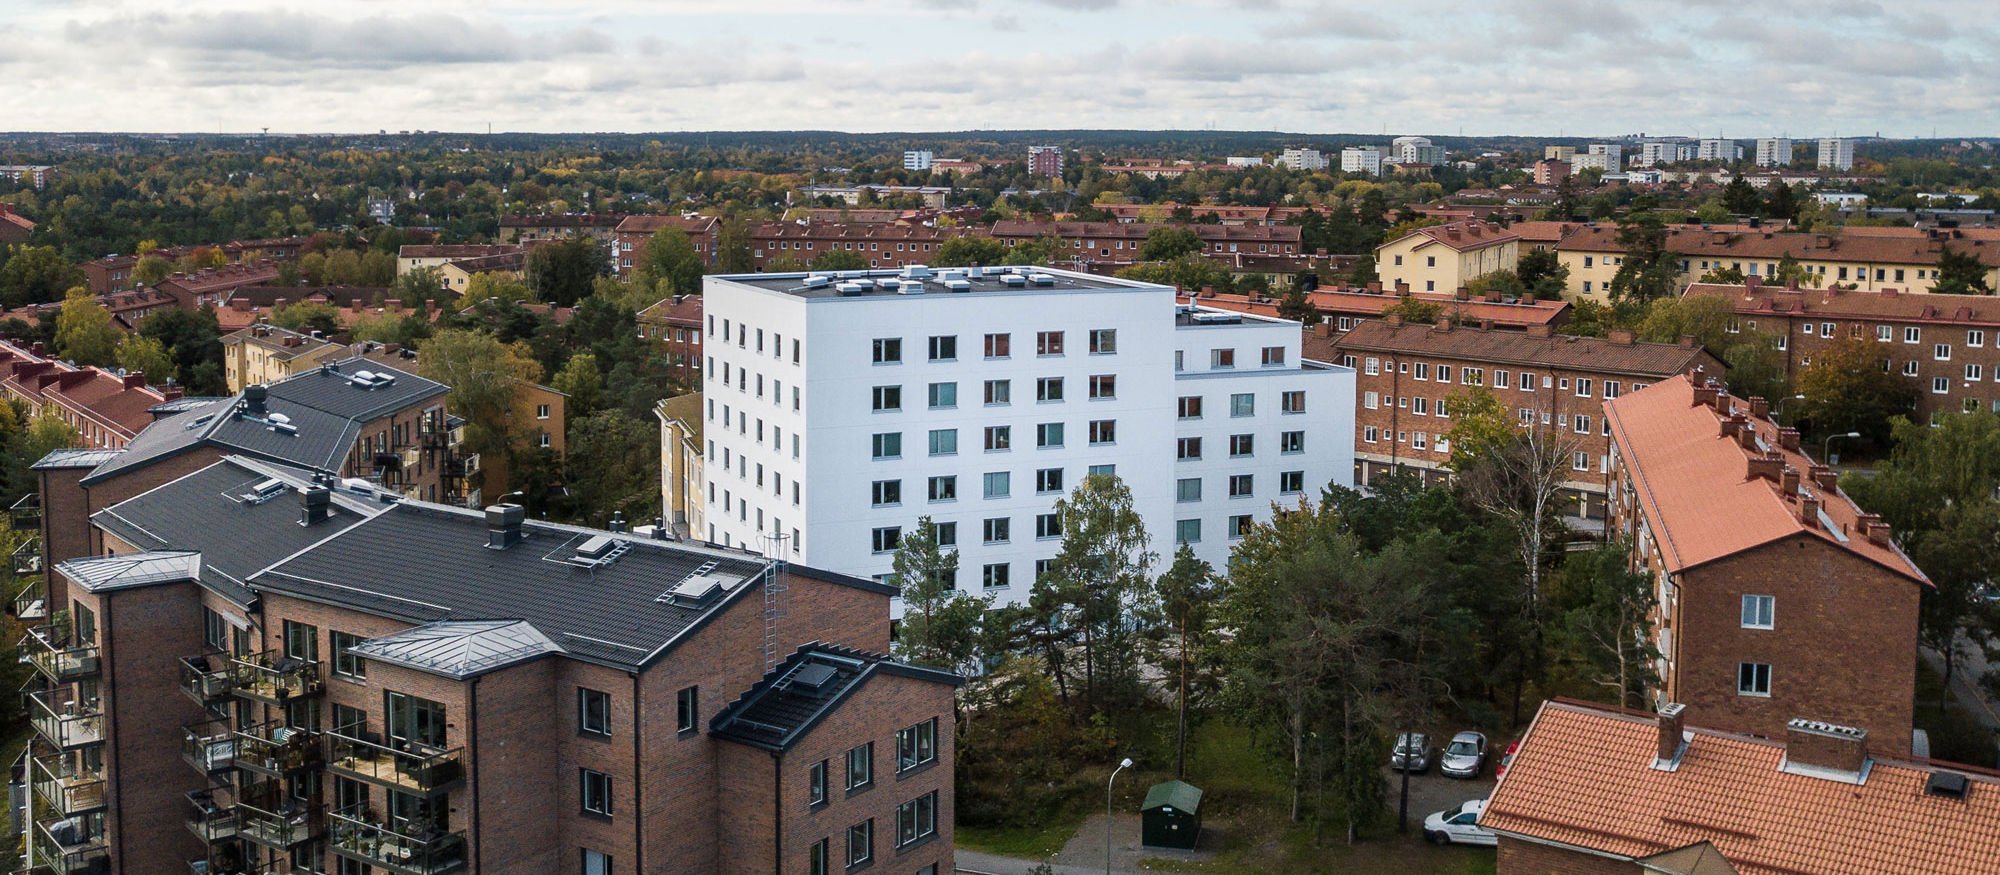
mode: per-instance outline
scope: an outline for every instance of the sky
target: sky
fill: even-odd
[[[1681,0],[1669,3],[1566,0],[1479,2],[1308,0],[428,0],[0,0],[0,130],[307,133],[400,130],[575,132],[828,129],[859,132],[1082,128],[1272,130],[1312,134],[1607,136],[1636,133],[1747,138],[1777,135],[2000,136],[2000,23],[1989,0]]]

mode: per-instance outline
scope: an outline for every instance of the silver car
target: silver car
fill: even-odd
[[[1457,733],[1446,747],[1440,759],[1440,772],[1448,776],[1466,778],[1477,778],[1482,774],[1488,750],[1487,738],[1479,732],[1465,731]]]
[[[1430,742],[1427,734],[1422,732],[1406,732],[1398,735],[1391,757],[1391,767],[1396,770],[1421,774],[1427,772],[1430,768],[1435,750]]]

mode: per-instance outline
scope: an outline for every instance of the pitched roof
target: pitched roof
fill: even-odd
[[[701,444],[703,435],[702,396],[701,392],[693,392],[662,400],[656,404],[656,415],[663,420],[672,420],[680,424],[688,431],[690,439],[697,445]]]
[[[1537,336],[1523,332],[1461,327],[1442,330],[1431,324],[1393,324],[1385,320],[1366,320],[1333,341],[1332,348],[1343,353],[1374,352],[1445,357],[1531,367],[1558,368],[1661,379],[1703,365],[1720,370],[1720,363],[1698,346],[1633,342],[1627,343],[1609,339],[1561,335]]]
[[[117,456],[122,451],[117,449],[87,448],[65,448],[52,451],[30,467],[35,470],[45,470],[75,468],[94,468]]]
[[[1933,795],[1924,789],[1936,765],[1877,758],[1861,783],[1855,784],[1784,770],[1784,742],[1695,728],[1674,771],[1653,768],[1660,730],[1653,716],[1556,699],[1543,705],[1481,815],[1480,825],[1497,832],[1632,858],[1648,857],[1707,841],[1745,875],[1799,875],[1832,871],[1852,874],[2000,872],[2000,777],[1971,771],[1963,800]]]
[[[1192,232],[1205,243],[1224,242],[1265,242],[1299,244],[1302,230],[1297,225],[1232,225],[1101,222],[1046,222],[1015,220],[1000,220],[991,227],[991,235],[995,237],[1029,238],[1052,236],[1064,238],[1092,238],[1142,240],[1154,229],[1168,227],[1181,228]]]
[[[1802,450],[1786,448],[1775,424],[1765,418],[1748,416],[1749,407],[1723,393],[1717,396],[1728,413],[1745,413],[1747,425],[1755,431],[1753,450],[1722,434],[1723,414],[1707,403],[1697,403],[1695,382],[1684,374],[1605,402],[1605,413],[1618,451],[1669,571],[1675,573],[1786,538],[1812,537],[1833,545],[1922,584],[1928,579],[1893,543],[1880,543],[1868,536],[1865,513],[1835,485],[1818,483],[1810,474],[1819,467]],[[1748,475],[1752,459],[1772,457],[1799,475],[1799,493],[1787,494],[1777,480]],[[1811,526],[1801,520],[1806,496],[1819,501],[1817,519]]]
[[[1142,810],[1151,810],[1157,807],[1170,807],[1189,813],[1198,812],[1204,791],[1193,785],[1179,780],[1170,780],[1155,784],[1149,788],[1142,805]]]
[[[620,234],[636,233],[641,234],[651,234],[667,227],[676,227],[691,235],[706,234],[712,231],[718,223],[717,218],[700,216],[689,217],[665,215],[631,215],[620,221],[614,230]]]
[[[1467,220],[1417,228],[1398,240],[1385,243],[1378,249],[1399,244],[1414,237],[1428,238],[1417,242],[1415,248],[1421,249],[1434,244],[1441,245],[1459,252],[1472,250],[1521,240],[1520,236],[1509,229],[1489,222]]]
[[[200,554],[192,551],[160,551],[135,553],[116,556],[88,557],[61,562],[55,567],[58,573],[90,592],[95,593],[146,586],[158,583],[198,580]]]
[[[878,673],[887,672],[955,686],[961,678],[950,673],[895,662],[882,655],[819,642],[804,645],[772,669],[761,680],[712,719],[709,729],[714,736],[770,750],[784,750],[797,742],[845,699]]]
[[[521,620],[488,620],[484,621],[447,621],[428,624],[369,640],[353,647],[350,651],[372,660],[397,665],[460,680],[544,656],[565,651],[531,624]]]
[[[397,257],[403,259],[439,259],[454,260],[525,252],[526,244],[406,244],[399,247]]]
[[[1769,315],[1784,318],[1823,318],[1923,324],[1962,325],[1981,329],[2000,325],[2000,297],[1977,295],[1905,294],[1899,292],[1822,289],[1791,289],[1767,285],[1730,285],[1691,283],[1682,294],[1688,297],[1712,297],[1728,299],[1737,313],[1744,315]]]
[[[1454,294],[1411,292],[1407,297],[1441,306],[1445,314],[1469,322],[1491,321],[1497,326],[1522,327],[1530,325],[1556,324],[1566,320],[1570,307],[1569,303],[1561,300],[1519,300],[1511,301],[1477,298],[1460,301]],[[1308,302],[1321,314],[1372,317],[1399,303],[1403,297],[1392,293],[1362,289],[1324,288],[1307,293]],[[1202,305],[1268,316],[1277,316],[1278,298],[1268,294],[1253,300],[1249,295],[1214,293],[1199,296]]]
[[[699,294],[665,298],[636,313],[637,322],[650,323],[699,327],[703,312],[703,299]]]
[[[1974,255],[1988,269],[2000,265],[2000,240],[1952,238],[1948,235],[1916,238],[1863,235],[1835,235],[1761,230],[1735,231],[1682,227],[1667,228],[1666,250],[1687,257],[1755,258],[1776,261],[1788,255],[1798,260],[1919,265],[1936,265],[1945,246],[1958,253]],[[1557,246],[1560,251],[1599,252],[1623,252],[1627,248],[1617,242],[1617,227],[1593,224],[1566,235]]]

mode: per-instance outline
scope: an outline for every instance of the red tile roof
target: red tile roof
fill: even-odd
[[[713,233],[719,221],[713,217],[696,216],[690,217],[667,215],[632,215],[619,222],[615,230],[620,234],[651,234],[668,227],[676,227],[693,237]]]
[[[526,244],[410,244],[399,247],[397,257],[403,259],[438,259],[455,260],[525,252]]]
[[[1750,316],[1767,315],[1790,318],[1816,318],[1989,327],[2000,325],[2000,297],[1976,295],[1908,294],[1886,291],[1799,289],[1769,286],[1701,284],[1691,284],[1683,293],[1691,297],[1715,297],[1729,299],[1737,313]]]
[[[1624,342],[1608,339],[1557,335],[1539,336],[1520,331],[1491,331],[1459,326],[1444,331],[1432,324],[1391,324],[1387,321],[1367,320],[1333,342],[1338,351],[1349,354],[1368,352],[1431,356],[1539,368],[1554,368],[1664,380],[1699,366],[1720,371],[1721,364],[1700,347],[1675,344]]]
[[[1299,226],[1229,225],[1206,225],[1202,224],[1170,225],[1145,223],[1101,222],[1039,222],[1015,220],[1002,220],[993,224],[991,235],[1000,238],[1036,238],[1053,235],[1064,239],[1089,238],[1142,240],[1156,227],[1180,227],[1191,231],[1204,242],[1268,242],[1298,244],[1301,238]]]
[[[687,295],[677,298],[671,297],[664,299],[640,311],[635,318],[641,322],[690,327],[701,327],[704,301],[700,295]]]
[[[1775,261],[1788,255],[1800,260],[1886,264],[1935,265],[1947,244],[1955,252],[1973,255],[1986,267],[2000,266],[2000,240],[1953,236],[1947,232],[1937,232],[1922,237],[1821,234],[1762,230],[1730,230],[1675,227],[1667,230],[1666,248],[1675,254],[1698,258],[1754,258]],[[1623,252],[1626,248],[1618,243],[1616,226],[1590,225],[1565,236],[1557,247],[1562,251],[1595,252]]]
[[[1509,303],[1486,299],[1458,300],[1455,295],[1443,293],[1412,293],[1408,296],[1419,301],[1438,304],[1445,314],[1473,324],[1489,320],[1497,327],[1519,327],[1559,324],[1566,318],[1570,305],[1562,300]],[[1402,299],[1397,295],[1359,289],[1323,289],[1308,293],[1308,301],[1321,315],[1375,317]],[[1201,295],[1202,305],[1275,317],[1278,296],[1273,294],[1254,299],[1247,295],[1217,293]]]
[[[1385,245],[1392,245],[1414,237],[1426,237],[1429,241],[1419,241],[1416,248],[1421,249],[1433,244],[1439,244],[1460,252],[1518,241],[1522,238],[1509,229],[1492,223],[1476,221],[1459,221],[1419,228],[1399,240]]]
[[[1656,717],[1557,699],[1543,704],[1480,818],[1480,824],[1507,837],[1523,837],[1635,859],[1708,841],[1745,875],[1887,875],[2000,872],[2000,776],[1948,765],[1969,779],[1963,800],[1926,793],[1933,764],[1876,758],[1859,785],[1785,770],[1784,742],[1694,728],[1674,771],[1653,768],[1660,734]]]

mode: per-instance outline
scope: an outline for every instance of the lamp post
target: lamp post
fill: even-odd
[[[1831,467],[1836,461],[1830,454],[1830,446],[1833,441],[1839,439],[1852,439],[1861,437],[1861,433],[1855,432],[1847,432],[1849,433],[1829,435],[1823,443],[1823,449],[1822,460]]]
[[[1112,797],[1113,787],[1116,778],[1121,771],[1132,766],[1134,761],[1129,758],[1124,758],[1113,772],[1107,782],[1105,840],[1106,844],[1105,857],[1105,869],[1106,875],[1111,875],[1112,871]]]
[[[1804,400],[1806,396],[1802,394],[1796,394],[1785,398],[1779,399],[1773,409],[1773,421],[1782,424],[1782,416],[1784,405],[1793,400]]]

